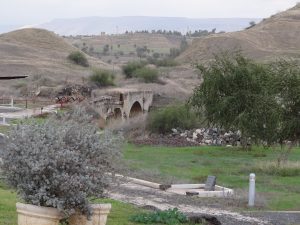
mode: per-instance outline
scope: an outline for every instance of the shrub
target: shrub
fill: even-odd
[[[157,60],[156,60],[154,64],[159,67],[171,67],[176,66],[178,65],[176,61],[173,59],[165,58],[167,59]]]
[[[105,189],[109,186],[110,182],[107,173],[114,173],[117,166],[120,162],[120,148],[119,137],[113,136],[110,132],[98,133],[98,128],[89,123],[91,119],[83,109],[76,109],[72,113],[59,115],[42,123],[33,122],[25,124],[20,124],[14,127],[10,133],[3,151],[1,153],[2,161],[1,168],[4,172],[6,180],[9,185],[17,190],[19,195],[26,203],[40,206],[57,208],[68,216],[76,211],[79,211],[88,216],[92,214],[89,205],[88,197],[103,197]]]
[[[84,54],[83,53],[79,51],[76,51],[69,54],[68,59],[75,63],[75,64],[80,65],[86,67],[90,66],[89,65],[88,61]]]
[[[148,127],[152,132],[157,133],[163,133],[163,134],[171,132],[172,127],[173,128],[190,129],[196,127],[197,127],[197,122],[198,120],[196,114],[190,109],[185,105],[171,105],[173,106],[168,106],[159,110],[151,112],[148,118]]]
[[[106,70],[96,69],[93,72],[93,73],[89,78],[91,82],[95,83],[98,87],[113,86],[114,84],[115,75],[111,72]]]
[[[139,69],[143,68],[146,64],[147,63],[140,61],[142,62],[132,61],[134,62],[130,62],[122,68],[124,75],[125,73],[126,78],[132,78],[134,73],[137,69]]]
[[[186,223],[188,222],[188,218],[176,208],[172,209],[170,209],[162,211],[153,212],[149,213],[143,213],[132,216],[130,219],[133,222],[141,223],[146,224],[164,224],[173,225]]]
[[[147,83],[154,83],[158,81],[158,71],[156,69],[146,68],[148,67],[144,67],[139,69],[138,69],[134,71],[134,77],[140,78],[142,80]]]

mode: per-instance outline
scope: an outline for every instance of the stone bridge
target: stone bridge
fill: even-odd
[[[130,89],[114,88],[116,89],[100,90],[94,90],[92,93],[92,99],[93,105],[97,110],[101,116],[104,120],[113,119],[111,118],[125,120],[131,118],[144,114],[148,112],[153,101],[153,91],[141,91],[134,89]]]

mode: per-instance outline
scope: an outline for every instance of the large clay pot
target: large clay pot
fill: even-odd
[[[48,207],[43,207],[27,204],[20,203],[16,203],[16,205],[18,216],[18,225],[58,225],[60,220],[61,218],[62,220],[62,215],[57,209]]]
[[[72,215],[69,219],[69,225],[106,225],[107,217],[111,209],[111,204],[93,204],[91,205],[93,212],[91,219],[92,220],[88,220],[86,216],[78,214],[76,214]]]

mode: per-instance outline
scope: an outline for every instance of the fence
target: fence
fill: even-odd
[[[2,97],[4,98],[0,98],[0,106],[15,107],[27,109],[28,108],[40,108],[45,106],[54,104],[57,103],[53,100],[49,99],[29,98],[14,98]]]

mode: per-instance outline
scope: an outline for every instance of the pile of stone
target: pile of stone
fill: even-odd
[[[71,84],[73,85],[67,85],[62,88],[57,94],[57,96],[76,96],[80,95],[84,97],[90,97],[91,95],[92,87],[85,85]]]
[[[181,137],[185,139],[187,141],[198,145],[202,145],[227,146],[240,146],[241,142],[241,132],[239,131],[234,132],[232,131],[226,131],[222,129],[216,128],[204,128],[189,130],[184,130],[172,128],[172,134],[170,134],[170,136],[175,137]]]

